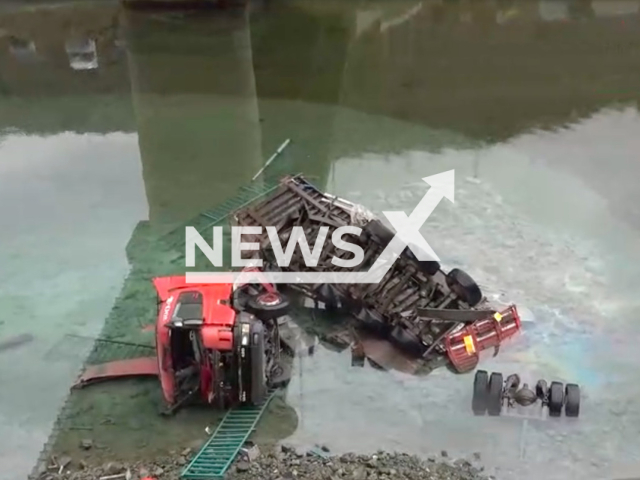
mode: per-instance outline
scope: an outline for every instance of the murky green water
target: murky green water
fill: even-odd
[[[284,406],[278,405],[266,437],[304,443],[325,443],[335,450],[373,450],[381,447],[430,454],[447,448],[454,456],[478,451],[500,478],[527,478],[535,472],[554,478],[610,478],[611,469],[638,461],[640,410],[636,401],[639,328],[636,321],[640,223],[638,199],[640,17],[638,1],[564,1],[468,2],[352,2],[274,1],[253,4],[248,12],[126,13],[110,2],[5,11],[0,15],[0,244],[0,341],[28,332],[34,341],[0,353],[0,463],[10,480],[24,478],[31,469],[81,363],[92,348],[91,338],[106,334],[142,343],[151,341],[141,327],[153,319],[154,304],[147,277],[180,268],[144,242],[220,202],[247,182],[287,137],[293,143],[265,174],[267,181],[285,172],[305,172],[319,186],[376,210],[412,210],[427,188],[420,178],[455,168],[456,203],[441,203],[422,231],[447,266],[463,266],[490,292],[521,304],[530,319],[523,334],[485,362],[486,369],[581,383],[585,396],[579,422],[530,423],[523,437],[521,421],[473,418],[469,410],[471,378],[438,371],[426,378],[350,367],[348,355],[323,350],[299,363]],[[158,388],[153,383],[104,385],[77,395],[75,410],[57,447],[76,456],[79,438],[91,437],[98,445],[91,455],[113,458],[138,448],[171,449],[161,434],[169,429],[182,444],[202,436],[214,413],[186,413],[168,424],[157,421]],[[98,68],[74,70],[64,42],[71,39],[95,39]]]

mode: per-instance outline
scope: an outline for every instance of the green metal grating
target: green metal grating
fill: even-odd
[[[223,479],[225,473],[250,435],[254,430],[256,425],[277,391],[272,389],[260,405],[239,407],[229,410],[212,436],[181,474],[181,478],[189,480],[202,480]]]
[[[210,219],[212,222],[207,228],[220,223],[232,213],[242,208],[274,190],[279,186],[279,183],[252,184],[246,185],[241,187],[236,195],[222,203],[212,210],[203,212],[202,215]]]

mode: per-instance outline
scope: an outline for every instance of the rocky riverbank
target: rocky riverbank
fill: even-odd
[[[225,477],[229,480],[417,480],[491,480],[476,463],[481,459],[476,454],[471,461],[463,459],[451,460],[444,451],[439,458],[422,459],[412,455],[382,452],[371,455],[360,455],[354,454],[332,455],[326,447],[317,447],[308,451],[303,451],[286,446],[266,447],[251,446],[243,451]],[[100,466],[90,466],[82,463],[75,465],[69,459],[54,459],[49,469],[40,476],[38,480],[137,480],[149,477],[158,480],[179,480],[181,471],[194,453],[189,448],[174,456],[149,462],[142,461],[132,464],[110,462]]]

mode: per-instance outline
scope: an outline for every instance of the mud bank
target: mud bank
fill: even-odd
[[[423,459],[405,454],[380,451],[371,455],[344,454],[339,456],[331,454],[326,447],[315,447],[310,450],[302,450],[284,445],[274,445],[251,446],[248,453],[240,454],[225,476],[230,480],[283,480],[287,479],[332,480],[410,480],[414,479],[429,480],[484,480],[492,478],[483,473],[483,467],[478,465],[479,455],[475,454],[472,461],[464,459],[449,460],[447,452],[443,451],[440,458]],[[195,451],[191,447],[167,457],[129,463],[110,462],[97,466],[92,466],[85,463],[75,464],[68,458],[57,459],[48,470],[40,475],[39,480],[138,480],[149,476],[159,480],[178,480],[182,471]]]

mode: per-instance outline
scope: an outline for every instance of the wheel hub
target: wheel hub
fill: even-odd
[[[258,303],[265,306],[273,306],[278,305],[281,301],[281,297],[277,293],[273,293],[269,292],[261,295],[257,298]]]
[[[516,392],[514,396],[514,400],[519,404],[523,406],[527,406],[531,405],[536,402],[538,398],[535,392],[532,390],[525,384],[521,389]]]

